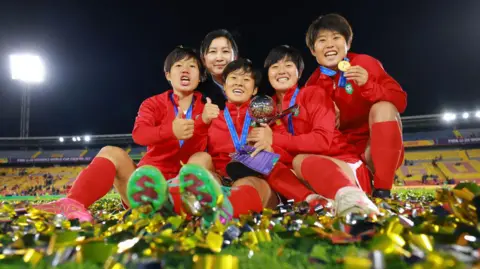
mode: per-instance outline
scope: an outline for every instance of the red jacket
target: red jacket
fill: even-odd
[[[212,157],[215,168],[220,175],[227,176],[225,168],[226,166],[231,160],[230,154],[235,152],[234,144],[227,126],[223,112],[222,111],[217,119],[213,120],[208,131],[208,152]],[[234,104],[227,102],[226,106],[229,110],[230,115],[232,119],[239,138],[240,138],[246,113],[247,113],[250,102],[245,103],[239,107]],[[291,162],[291,157],[287,152],[277,147],[273,147],[274,152],[280,154],[280,161],[287,163]],[[277,132],[276,128],[282,126],[275,124],[271,129]]]
[[[194,103],[192,111],[192,117],[195,121],[194,134],[192,138],[185,140],[181,148],[179,142],[173,133],[173,128],[172,123],[176,116],[175,115],[174,105],[169,96],[174,91],[170,90],[166,92],[149,98],[141,104],[135,123],[132,135],[134,142],[143,146],[147,146],[147,152],[140,161],[138,166],[147,165],[152,165],[160,169],[166,178],[168,179],[176,176],[181,167],[180,161],[186,163],[191,155],[202,150],[205,146],[198,142],[207,135],[208,127],[202,120],[201,115],[204,106],[201,101],[201,93],[194,91]],[[178,107],[178,97],[174,95],[175,106]]]
[[[400,85],[391,76],[387,74],[380,62],[373,57],[363,54],[348,53],[348,57],[352,66],[358,65],[366,69],[368,73],[368,80],[366,84],[361,87],[357,86],[353,81],[350,81],[353,87],[352,95],[348,93],[342,88],[336,88],[339,77],[338,73],[333,79],[325,74],[321,74],[318,67],[308,80],[306,86],[318,85],[330,95],[336,104],[340,111],[340,129],[347,137],[349,143],[356,145],[358,154],[364,153],[369,137],[369,113],[373,104],[380,101],[387,101],[393,103],[400,113],[405,112],[407,101],[407,94],[402,89]]]
[[[355,152],[355,147],[349,144],[345,136],[335,128],[335,114],[334,105],[332,99],[326,95],[324,90],[317,86],[311,86],[300,89],[295,102],[299,107],[298,115],[292,116],[294,135],[282,131],[273,133],[273,142],[275,146],[280,147],[286,150],[293,156],[300,154],[315,154],[324,155],[337,158],[349,162],[355,162],[359,160],[359,156]],[[282,101],[282,110],[289,107],[290,100],[296,88],[296,86],[287,91]],[[288,116],[282,119],[284,126],[288,126]],[[276,103],[277,101],[277,96],[273,96]]]

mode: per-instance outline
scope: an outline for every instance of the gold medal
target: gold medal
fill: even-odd
[[[340,61],[338,64],[338,69],[341,71],[346,72],[350,67],[351,66],[349,62],[347,61]]]

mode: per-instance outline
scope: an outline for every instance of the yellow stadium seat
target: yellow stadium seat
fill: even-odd
[[[410,165],[406,166],[402,165],[396,172],[396,174],[400,180],[405,181],[406,185],[414,184],[412,185],[422,184],[422,179],[423,175],[433,175],[438,177],[438,181],[442,183],[445,179],[445,176],[429,162],[422,162],[414,165]],[[430,178],[429,181],[433,181]]]
[[[464,154],[463,156],[460,150],[440,150],[438,151],[426,151],[406,152],[405,154],[405,158],[406,160],[417,161],[430,161],[441,157],[442,160],[463,160]]]
[[[467,152],[467,153],[470,158],[480,158],[480,149],[470,149],[465,151]]]
[[[457,162],[453,161],[447,162],[439,162],[438,165],[439,169],[443,172],[445,176],[451,179],[466,180],[472,180],[472,181],[480,179],[480,161],[474,160],[470,160],[468,161],[461,161]]]

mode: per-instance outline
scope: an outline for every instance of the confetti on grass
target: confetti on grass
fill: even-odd
[[[307,215],[304,203],[280,205],[276,210],[264,210],[263,214],[252,214],[226,224],[216,223],[207,229],[203,229],[198,218],[188,219],[183,216],[162,217],[159,213],[148,219],[140,218],[143,208],[131,211],[123,211],[119,200],[114,198],[102,199],[91,207],[96,223],[80,223],[76,220],[70,221],[59,215],[50,214],[31,208],[29,202],[14,201],[2,202],[0,209],[0,267],[23,268],[30,265],[39,268],[141,268],[148,265],[158,268],[263,268],[267,266],[274,268],[363,268],[424,268],[466,268],[478,265],[480,249],[480,232],[478,222],[480,214],[480,190],[477,185],[462,183],[451,189],[439,189],[435,192],[415,191],[406,191],[399,193],[391,200],[374,199],[381,211],[381,216],[349,214],[341,218],[332,217],[328,207],[317,211],[316,215]],[[26,212],[15,210],[26,205]]]

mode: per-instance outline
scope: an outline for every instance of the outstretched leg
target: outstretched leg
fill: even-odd
[[[342,215],[351,212],[362,212],[369,213],[371,212],[378,213],[378,209],[369,199],[363,191],[357,184],[356,173],[346,162],[326,156],[312,155],[300,155],[294,158],[293,166],[298,176],[305,180],[317,193],[328,199],[334,200],[335,208],[335,213]]]

